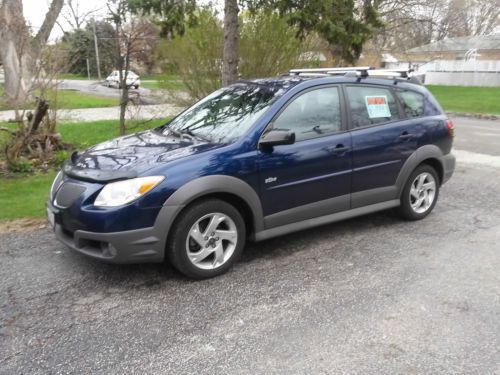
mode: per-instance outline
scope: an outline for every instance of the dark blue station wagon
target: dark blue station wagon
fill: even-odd
[[[46,207],[48,216],[58,239],[78,252],[100,260],[117,263],[161,262],[166,259],[181,272],[192,278],[207,278],[226,272],[240,255],[247,240],[259,241],[284,234],[373,212],[397,207],[403,217],[410,220],[422,219],[431,212],[437,202],[440,186],[452,176],[456,161],[452,154],[453,126],[431,94],[405,72],[394,72],[357,68],[339,69],[295,70],[281,77],[240,82],[214,92],[159,128],[114,139],[72,155],[54,181]]]

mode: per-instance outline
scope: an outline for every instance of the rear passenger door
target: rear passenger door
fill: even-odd
[[[353,156],[352,163],[352,184],[351,207],[354,208],[377,203],[397,198],[396,179],[406,159],[417,149],[417,122],[404,120],[405,115],[394,91],[388,87],[372,85],[346,85],[345,89],[352,137]]]

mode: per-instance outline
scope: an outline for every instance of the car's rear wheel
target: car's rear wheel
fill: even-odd
[[[201,279],[213,277],[226,272],[240,256],[245,244],[246,236],[245,223],[239,211],[227,202],[216,199],[210,199],[195,203],[184,210],[176,221],[169,235],[167,246],[167,255],[172,265],[182,273],[191,278]]]
[[[412,220],[420,220],[427,216],[433,209],[437,201],[439,193],[439,178],[434,168],[426,164],[422,164],[413,171],[408,180],[402,193],[401,200],[400,213],[405,219]]]

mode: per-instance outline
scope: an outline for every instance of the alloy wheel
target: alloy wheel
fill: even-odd
[[[210,213],[202,217],[195,222],[189,231],[186,241],[186,249],[188,257],[192,264],[200,269],[211,270],[220,267],[229,260],[235,251],[238,239],[238,234],[235,222],[227,215],[222,213]]]
[[[429,172],[424,172],[416,176],[416,177],[412,183],[409,193],[410,204],[413,211],[419,214],[425,213],[432,205],[436,196],[436,182],[434,178]]]

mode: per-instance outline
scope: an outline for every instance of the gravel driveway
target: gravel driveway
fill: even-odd
[[[248,246],[242,259],[230,273],[201,283],[187,280],[165,265],[116,266],[98,263],[72,252],[56,241],[48,230],[0,235],[0,374],[89,373],[116,374],[130,373],[201,374],[327,374],[338,373],[361,374],[434,374],[447,373],[500,374],[500,166],[491,166],[498,157],[463,151],[454,177],[443,188],[435,211],[422,222],[403,222],[389,211],[330,225]]]

